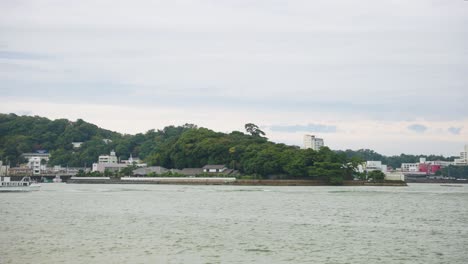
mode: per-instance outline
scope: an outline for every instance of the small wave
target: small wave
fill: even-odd
[[[244,251],[253,252],[272,252],[271,250],[265,249],[247,249]]]

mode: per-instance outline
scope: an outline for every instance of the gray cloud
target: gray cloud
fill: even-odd
[[[306,125],[275,125],[269,126],[270,130],[276,132],[285,132],[289,133],[302,132],[312,132],[331,133],[335,133],[337,129],[337,127],[332,125],[332,126],[325,125],[319,124],[314,124],[310,123]]]
[[[451,127],[447,129],[449,130],[448,131],[453,134],[455,135],[459,135],[462,129],[462,127]]]
[[[466,1],[439,1],[438,5],[426,0],[404,1],[382,1],[360,0],[358,5],[347,0],[240,1],[164,1],[142,0],[137,2],[80,0],[71,5],[66,1],[0,1],[0,101],[33,101],[37,103],[56,102],[128,107],[150,107],[155,105],[173,107],[195,115],[201,108],[220,109],[231,112],[235,109],[247,109],[253,112],[321,113],[329,119],[290,119],[283,117],[269,123],[284,124],[306,124],[311,120],[337,123],[341,120],[368,120],[426,122],[437,120],[455,121],[449,124],[460,128],[468,118],[465,110],[468,99],[466,67],[468,63],[468,12]],[[297,126],[277,126],[278,131],[333,131],[330,127]]]
[[[413,124],[407,127],[407,128],[412,131],[419,133],[424,133],[428,128],[426,126],[419,124]]]
[[[0,50],[0,59],[19,60],[39,60],[48,58],[49,57],[45,55],[28,52],[8,51],[4,51]]]

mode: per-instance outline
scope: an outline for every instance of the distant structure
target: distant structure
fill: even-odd
[[[109,155],[100,155],[98,159],[98,163],[93,163],[92,171],[95,172],[97,171],[102,173],[106,171],[106,170],[114,172],[116,171],[120,171],[120,170],[129,166],[134,165],[138,167],[146,167],[147,165],[146,163],[142,163],[140,159],[138,158],[133,158],[131,154],[129,160],[123,160],[120,162],[114,150],[112,150]]]
[[[84,142],[73,142],[71,143],[73,147],[74,148],[80,148],[83,143]]]
[[[315,135],[304,135],[304,149],[312,149],[317,151],[322,147],[324,146],[324,140],[321,138],[316,138]]]
[[[3,165],[3,163],[4,162],[0,161],[0,176],[7,176],[8,174],[9,165]]]
[[[111,163],[115,164],[118,163],[118,159],[114,150],[113,149],[110,153],[110,155],[103,155],[99,156],[98,161],[99,164],[102,164],[107,163],[105,164]]]
[[[46,170],[46,165],[49,160],[49,154],[44,150],[40,150],[33,153],[24,153],[23,152],[22,157],[28,160],[27,167],[32,171],[33,175],[40,175],[42,171]]]
[[[464,147],[464,151],[460,152],[460,156],[459,159],[455,159],[454,161],[454,165],[468,165],[468,145],[467,143]]]
[[[365,170],[368,171],[373,171],[378,170],[384,172],[384,173],[387,172],[388,168],[387,165],[381,163],[383,162],[379,161],[366,161],[366,165]]]
[[[98,159],[98,163],[93,163],[92,171],[94,172],[96,171],[103,172],[107,169],[111,171],[117,171],[127,166],[126,164],[118,164],[118,159],[114,150],[112,150],[109,155],[100,155]]]

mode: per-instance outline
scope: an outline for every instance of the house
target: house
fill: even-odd
[[[128,166],[127,164],[111,163],[93,163],[92,171],[95,172],[97,171],[103,173],[107,170],[112,172],[119,171],[122,169],[127,167]]]
[[[47,161],[49,160],[50,155],[46,151],[40,150],[42,151],[38,151],[35,153],[23,153],[21,156],[25,159],[29,160],[31,158],[38,158],[43,159]]]
[[[84,142],[73,142],[71,143],[74,149],[79,148],[80,148],[83,143]]]
[[[225,165],[206,165],[202,168],[204,173],[221,173],[228,169],[227,168]]]

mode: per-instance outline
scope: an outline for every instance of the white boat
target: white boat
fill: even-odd
[[[62,181],[62,180],[59,175],[55,175],[57,176],[52,180],[54,183],[61,183]]]
[[[0,176],[0,192],[25,192],[39,190],[40,186],[40,184],[38,184],[32,181],[30,177],[24,177],[19,181],[11,181],[11,178],[6,176],[2,176],[1,178]]]

